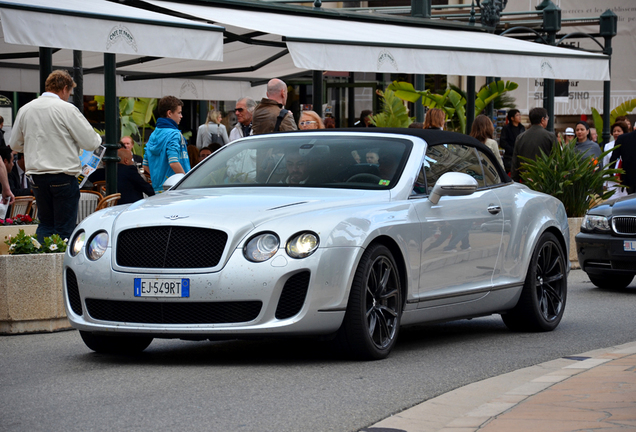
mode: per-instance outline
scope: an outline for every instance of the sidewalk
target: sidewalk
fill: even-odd
[[[636,342],[563,358],[495,377],[457,389],[383,420],[361,432],[527,432],[616,431],[636,431]]]

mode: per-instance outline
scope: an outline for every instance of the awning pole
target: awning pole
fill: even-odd
[[[117,97],[116,86],[116,54],[104,53],[104,73],[105,95],[105,145],[106,150],[103,159],[105,168],[106,190],[107,195],[117,193],[117,164],[119,160],[117,153],[119,146],[117,142],[119,138],[118,129],[119,106]]]
[[[415,111],[414,109],[415,117],[415,122],[424,122],[424,106],[421,102],[421,100],[417,100],[415,104]],[[415,84],[415,88],[422,91],[425,90],[425,75],[420,74],[416,74],[414,78]]]
[[[610,65],[610,75],[611,71],[612,39],[617,33],[617,23],[618,19],[616,14],[608,8],[600,17],[600,35],[604,37],[605,42],[604,53],[610,57],[609,61]],[[603,123],[602,138],[604,144],[608,143],[610,138],[610,119],[611,109],[610,105],[611,89],[611,81],[608,80],[604,82],[603,103]]]
[[[348,119],[347,126],[352,127],[354,126],[356,113],[355,108],[355,87],[352,86],[355,82],[354,74],[355,73],[351,72],[349,78],[349,84],[352,84],[348,88],[348,96],[347,115]]]
[[[74,90],[73,95],[73,103],[82,113],[84,112],[83,95],[83,62],[82,51],[74,50],[73,53],[73,79],[77,85]]]
[[[313,89],[313,98],[312,102],[313,106],[313,110],[322,118],[323,91],[323,76],[322,71],[318,71],[314,70],[312,71]]]
[[[467,76],[467,88],[466,93],[467,93],[466,116],[466,131],[463,132],[466,134],[470,134],[474,120],[475,116],[475,76]]]
[[[45,93],[45,84],[46,80],[52,71],[52,48],[45,48],[39,47],[40,83],[40,94]]]

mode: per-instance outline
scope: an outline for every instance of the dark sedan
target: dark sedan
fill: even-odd
[[[593,284],[601,288],[625,288],[631,283],[636,273],[636,193],[613,200],[610,200],[589,210],[583,220],[580,233],[576,235],[576,245],[579,262],[582,270],[586,272]]]

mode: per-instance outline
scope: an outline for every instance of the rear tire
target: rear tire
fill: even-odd
[[[339,344],[356,357],[368,360],[385,359],[390,353],[397,340],[402,312],[402,296],[400,280],[396,263],[389,249],[382,245],[376,244],[369,247],[363,255],[355,274],[344,320],[337,337]]]
[[[134,336],[111,336],[92,333],[84,331],[80,331],[80,335],[86,346],[95,352],[109,354],[136,354],[142,352],[149,346],[153,339],[152,337]]]
[[[563,316],[567,295],[567,288],[566,257],[558,240],[554,234],[547,232],[541,236],[533,253],[529,268],[519,301],[513,309],[501,315],[505,324],[511,331],[532,331],[536,332],[551,331],[557,327]]]
[[[590,281],[596,286],[600,288],[607,289],[624,289],[630,285],[634,277],[633,275],[592,275],[588,274]]]

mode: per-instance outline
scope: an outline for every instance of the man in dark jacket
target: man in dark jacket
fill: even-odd
[[[255,135],[268,133],[276,131],[294,131],[298,129],[294,120],[293,115],[290,111],[285,112],[281,112],[284,108],[287,98],[287,87],[285,83],[278,79],[273,79],[268,82],[267,89],[267,97],[262,99],[259,104],[254,110],[252,118],[252,134]],[[282,115],[279,124],[279,128],[276,130],[276,126],[279,115]]]
[[[530,111],[529,116],[531,124],[530,128],[518,136],[516,140],[512,159],[511,172],[511,176],[514,181],[520,181],[520,166],[523,162],[519,156],[534,160],[539,155],[542,149],[545,154],[550,154],[553,146],[556,142],[556,137],[553,133],[546,130],[548,122],[548,113],[544,108],[536,107]]]
[[[614,162],[615,160],[622,159],[622,164],[621,168],[625,171],[625,174],[621,175],[621,183],[625,185],[628,189],[628,194],[636,193],[636,131],[621,135],[616,139],[614,149],[611,155],[611,162]]]
[[[506,172],[510,172],[515,143],[518,136],[525,131],[525,127],[521,123],[521,115],[518,109],[511,109],[507,114],[508,123],[503,126],[499,144],[505,151],[503,157],[504,167]]]
[[[119,148],[118,153],[120,161],[117,167],[117,189],[121,196],[117,204],[129,204],[137,201],[143,199],[143,193],[152,197],[155,193],[151,185],[142,178],[138,171],[138,169],[133,160],[133,156],[130,150],[123,148]]]

